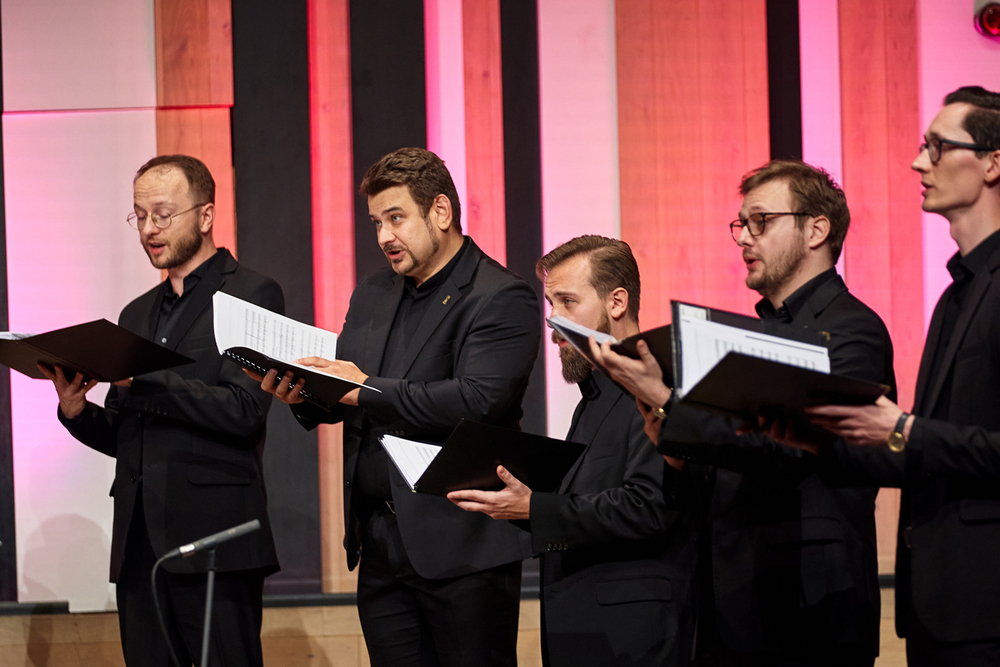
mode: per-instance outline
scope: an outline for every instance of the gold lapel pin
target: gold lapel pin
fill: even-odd
[[[445,298],[442,302],[443,305],[445,305],[450,301],[451,297],[451,295],[449,295],[445,297]]]

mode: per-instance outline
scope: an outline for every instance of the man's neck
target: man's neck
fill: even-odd
[[[636,334],[640,332],[639,323],[624,316],[620,321],[612,321],[611,326],[611,335],[620,340]]]
[[[780,308],[786,299],[811,280],[836,265],[827,258],[816,255],[805,257],[802,264],[790,280],[773,294],[762,294],[763,297],[768,299],[776,309]]]
[[[1000,229],[1000,201],[996,206],[986,207],[977,206],[957,212],[947,212],[942,214],[949,222],[951,236],[957,243],[961,256],[966,256],[987,238]]]
[[[207,239],[196,254],[185,263],[167,270],[168,277],[174,291],[178,296],[182,296],[184,291],[184,279],[193,271],[206,261],[216,254],[217,250],[212,239]]]
[[[464,236],[459,233],[447,233],[443,240],[439,252],[432,265],[432,270],[425,276],[420,277],[412,276],[417,287],[427,280],[431,278],[443,269],[455,256],[462,248],[464,241]]]

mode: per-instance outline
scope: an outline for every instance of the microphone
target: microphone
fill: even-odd
[[[174,549],[164,555],[160,560],[167,560],[180,556],[187,557],[205,549],[213,548],[217,545],[260,529],[260,522],[257,518],[250,521],[202,538]]]

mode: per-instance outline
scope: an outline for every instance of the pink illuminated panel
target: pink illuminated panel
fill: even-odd
[[[104,317],[114,322],[125,303],[159,282],[159,272],[151,267],[125,217],[130,211],[132,174],[156,150],[154,110],[140,111],[25,114],[5,114],[3,120],[9,314],[11,331],[35,333]],[[113,589],[107,582],[113,501],[107,496],[114,476],[114,460],[75,441],[56,420],[56,396],[50,383],[11,373],[19,601],[69,600],[73,611],[114,609]],[[105,386],[93,390],[91,399],[102,403]]]

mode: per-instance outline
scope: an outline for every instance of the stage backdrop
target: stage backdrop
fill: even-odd
[[[382,153],[405,144],[428,146],[444,157],[463,197],[464,227],[482,247],[541,288],[532,271],[537,256],[584,232],[622,237],[634,247],[643,276],[642,327],[665,324],[671,297],[749,313],[757,296],[743,287],[744,268],[726,227],[740,206],[736,190],[741,175],[781,151],[827,168],[844,185],[854,218],[840,267],[851,290],[877,310],[894,336],[901,401],[908,408],[930,309],[949,279],[942,266],[955,248],[943,219],[919,211],[919,179],[908,167],[944,93],[966,83],[1000,90],[1000,44],[973,31],[970,2],[947,0],[446,0],[307,0],[265,4],[274,40],[263,35],[257,10],[242,13],[227,0],[1,0],[4,203],[9,328],[30,333],[102,317],[114,320],[127,301],[159,282],[123,218],[129,211],[133,170],[155,153],[182,151],[204,158],[219,181],[219,242],[283,281],[296,316],[338,331],[356,279],[383,264],[357,184],[361,172]],[[69,600],[73,611],[113,608],[113,592],[107,581],[113,462],[71,440],[56,420],[52,387],[15,375],[11,381],[10,438],[0,450],[13,458],[13,479],[0,480],[0,504],[15,507],[16,530],[0,536],[0,574],[16,572],[16,595],[21,601]],[[322,556],[322,579],[288,553],[285,585],[298,590],[351,591],[355,580],[343,567],[340,448],[338,429],[282,436],[283,423],[269,432],[269,452],[307,437],[293,449],[308,461],[281,460],[267,471],[274,512],[300,532],[304,515]],[[526,401],[525,429],[564,436],[578,393],[561,381],[552,344],[546,344]],[[891,573],[897,495],[885,491],[879,496],[880,567]],[[288,505],[304,483],[319,487],[307,512]]]

